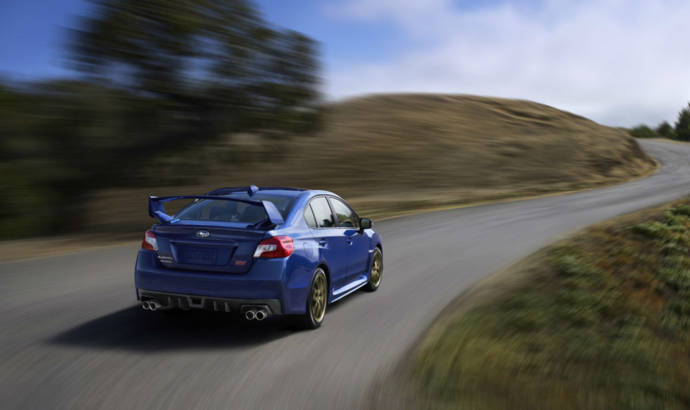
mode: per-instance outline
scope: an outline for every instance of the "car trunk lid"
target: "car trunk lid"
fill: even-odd
[[[266,235],[266,231],[212,226],[200,224],[198,225],[156,225],[153,230],[158,244],[158,260],[165,268],[226,273],[245,273],[251,268],[253,261],[253,254],[257,245]]]

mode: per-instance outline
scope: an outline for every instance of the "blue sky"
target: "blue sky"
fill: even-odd
[[[0,4],[0,38],[4,39],[0,44],[0,73],[19,78],[30,78],[69,75],[71,71],[65,66],[61,52],[66,41],[65,28],[74,26],[77,16],[88,13],[89,3],[84,0],[3,0]],[[347,62],[382,62],[395,56],[401,49],[405,33],[391,24],[380,25],[337,18],[337,9],[329,7],[343,2],[328,2],[313,0],[263,0],[255,2],[265,19],[278,26],[300,31],[319,41],[324,66],[337,66]]]
[[[265,18],[273,24],[303,32],[321,43],[323,93],[329,99],[339,99],[374,92],[438,92],[488,95],[534,100],[572,111],[610,125],[633,125],[643,122],[655,124],[663,120],[673,121],[677,112],[690,100],[690,11],[690,3],[685,0],[470,0],[258,0],[258,5]],[[60,51],[66,40],[64,28],[74,26],[74,17],[87,12],[88,3],[83,0],[1,0],[0,8],[0,75],[14,79],[29,79],[69,75]]]
[[[67,70],[61,68],[60,53],[60,48],[64,39],[62,27],[70,26],[74,15],[81,13],[84,8],[84,2],[75,0],[52,1],[18,0],[3,0],[0,4],[0,57],[0,74],[16,76],[23,79],[67,74]]]

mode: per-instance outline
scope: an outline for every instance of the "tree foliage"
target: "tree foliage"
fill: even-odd
[[[652,138],[657,137],[657,136],[654,130],[653,130],[649,127],[645,125],[639,125],[629,130],[629,134],[634,137],[637,138]]]
[[[657,135],[663,138],[674,139],[676,138],[674,129],[673,128],[667,121],[664,121],[658,125],[655,131]]]
[[[93,0],[93,13],[82,20],[78,28],[72,30],[68,58],[79,73],[75,79],[0,87],[0,159],[0,185],[7,194],[0,199],[0,220],[3,237],[73,231],[81,228],[85,201],[93,191],[110,187],[165,182],[165,175],[158,181],[142,181],[137,171],[146,163],[169,152],[184,153],[186,147],[203,144],[221,136],[239,132],[282,138],[298,132],[308,132],[318,121],[318,67],[315,42],[296,32],[276,29],[265,22],[249,0]]]
[[[95,15],[84,19],[79,30],[75,30],[71,56],[77,68],[91,78],[137,95],[166,101],[159,109],[167,121],[175,122],[184,135],[193,132],[208,138],[220,132],[237,131],[256,131],[280,134],[310,125],[318,97],[316,86],[318,81],[315,42],[295,31],[281,31],[273,28],[263,21],[252,4],[245,0],[102,0],[96,3]]]
[[[679,112],[677,120],[675,124],[675,134],[677,139],[684,141],[690,141],[690,103],[688,106]]]

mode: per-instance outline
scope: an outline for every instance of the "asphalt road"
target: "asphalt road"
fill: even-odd
[[[382,371],[393,365],[448,302],[476,281],[514,262],[573,229],[685,195],[690,192],[690,145],[642,141],[643,147],[663,164],[662,170],[653,176],[623,185],[573,194],[432,213],[381,222],[375,227],[383,234],[385,270],[381,289],[373,294],[360,292],[330,307],[321,330],[294,332],[279,321],[249,324],[220,314],[191,313],[176,317],[143,311],[136,304],[132,281],[132,273],[137,244],[89,251],[76,254],[0,264],[0,407],[6,409],[95,408],[144,409],[169,408],[189,409],[200,408],[264,409],[281,408],[354,408],[365,404],[368,388]]]

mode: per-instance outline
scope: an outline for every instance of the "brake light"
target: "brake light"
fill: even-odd
[[[264,240],[259,243],[253,256],[256,258],[279,258],[286,257],[292,254],[294,250],[294,242],[292,238],[288,236],[276,236]]]
[[[148,230],[147,230],[144,235],[141,246],[142,250],[143,249],[158,251],[157,240],[155,235],[152,231]]]

